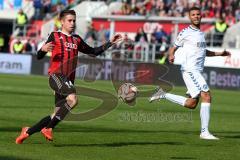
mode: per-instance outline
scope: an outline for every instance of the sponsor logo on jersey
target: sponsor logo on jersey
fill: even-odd
[[[65,42],[64,45],[66,48],[75,49],[77,49],[77,45],[73,43]]]

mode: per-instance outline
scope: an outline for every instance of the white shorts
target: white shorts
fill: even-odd
[[[183,79],[188,90],[187,93],[193,98],[197,98],[200,94],[201,91],[205,92],[209,91],[209,88],[202,74],[198,71],[191,72],[187,71],[182,71],[182,73]]]

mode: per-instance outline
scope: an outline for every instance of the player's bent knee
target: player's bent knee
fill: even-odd
[[[196,102],[192,102],[189,106],[190,109],[195,109],[197,107],[197,103]]]
[[[74,108],[78,103],[78,99],[76,95],[75,94],[71,94],[67,96],[69,97],[65,98],[67,99],[67,102],[71,108]]]
[[[211,97],[210,92],[202,92],[201,94],[202,102],[206,102],[210,103],[211,101]]]
[[[197,99],[189,99],[187,102],[187,103],[186,107],[190,109],[195,109],[197,107],[198,101]]]
[[[194,109],[198,106],[194,104],[194,105],[191,106],[190,109]]]
[[[72,101],[72,106],[71,107],[72,109],[77,106],[78,102],[78,99],[77,98]]]

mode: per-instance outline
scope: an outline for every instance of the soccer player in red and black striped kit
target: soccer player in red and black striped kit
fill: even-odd
[[[43,118],[37,123],[31,127],[23,127],[20,135],[16,139],[16,144],[22,144],[24,140],[34,133],[41,131],[43,135],[47,140],[52,141],[53,139],[52,130],[67,114],[73,108],[77,105],[77,100],[76,91],[74,87],[75,71],[77,65],[78,55],[78,51],[89,55],[90,56],[98,56],[110,47],[118,42],[122,40],[122,36],[118,34],[113,37],[110,41],[99,47],[93,48],[89,46],[84,42],[80,36],[73,33],[75,29],[76,14],[74,10],[65,10],[60,13],[60,19],[62,27],[61,31],[52,32],[45,43],[37,53],[37,58],[41,59],[45,56],[47,52],[52,52],[50,63],[49,72],[49,84],[51,88],[55,91],[55,105],[56,107],[54,113]]]

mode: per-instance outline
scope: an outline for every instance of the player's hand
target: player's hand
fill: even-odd
[[[117,44],[119,42],[123,40],[123,39],[122,35],[118,34],[114,35],[114,36],[111,40],[110,42],[113,44]]]
[[[231,56],[231,53],[228,51],[224,50],[221,55],[222,56]]]
[[[173,64],[174,62],[175,56],[170,54],[169,53],[168,59],[170,64]]]
[[[53,42],[49,42],[49,43],[44,44],[41,49],[42,51],[47,52],[52,52],[52,51],[54,47],[54,46]]]

